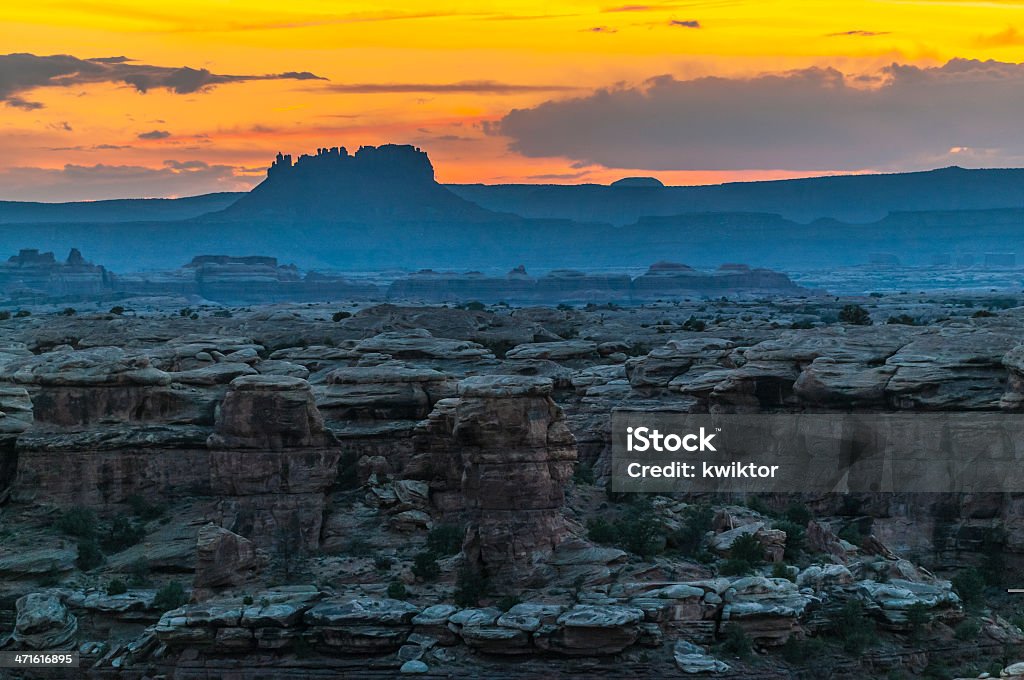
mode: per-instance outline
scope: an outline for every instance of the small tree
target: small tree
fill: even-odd
[[[176,609],[187,602],[187,598],[183,586],[179,583],[175,581],[167,584],[158,590],[154,599],[154,607],[159,610],[166,611]]]
[[[849,304],[844,306],[840,312],[838,317],[841,322],[849,324],[867,326],[872,325],[872,321],[869,312],[858,304]]]

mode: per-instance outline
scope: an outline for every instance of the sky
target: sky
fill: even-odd
[[[5,151],[0,159],[0,199],[58,201],[130,197],[169,197],[248,189],[260,181],[277,151],[296,155],[323,147],[408,142],[427,150],[442,183],[606,183],[625,176],[655,176],[668,184],[701,184],[844,173],[910,171],[953,165],[972,167],[1023,166],[1024,0],[699,0],[675,2],[557,0],[400,2],[180,0],[35,0],[6,4],[0,20],[6,55],[0,55],[0,117]]]

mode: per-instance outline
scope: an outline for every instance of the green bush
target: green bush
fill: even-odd
[[[667,537],[667,543],[670,548],[677,550],[684,555],[690,557],[696,557],[703,551],[703,544],[706,534],[711,530],[714,513],[710,506],[704,505],[692,505],[686,508],[682,526]]]
[[[858,524],[856,523],[850,523],[845,526],[838,532],[837,537],[859,547],[865,537],[862,533]]]
[[[981,630],[980,624],[975,619],[965,619],[956,626],[954,630],[954,634],[957,639],[961,641],[967,641],[975,639],[979,634]]]
[[[437,579],[440,574],[440,568],[437,561],[437,555],[429,550],[418,553],[414,556],[414,562],[411,571],[418,578],[425,581],[432,581]]]
[[[458,572],[454,597],[455,604],[462,607],[474,607],[478,605],[480,599],[489,593],[489,580],[480,572],[463,565]]]
[[[869,312],[858,304],[848,304],[841,309],[838,316],[839,321],[847,324],[868,326],[873,324]]]
[[[808,638],[800,641],[792,635],[781,648],[783,659],[788,663],[801,666],[808,666],[816,663],[826,651],[826,643],[819,638]]]
[[[902,325],[915,326],[919,325],[918,321],[914,318],[906,314],[902,314],[897,316],[889,316],[886,322],[887,325]]]
[[[155,520],[164,514],[165,508],[151,504],[145,497],[135,494],[130,496],[126,499],[128,504],[132,511],[133,515],[145,521]]]
[[[461,526],[450,524],[438,524],[429,531],[426,544],[428,549],[440,556],[445,556],[454,555],[460,552],[465,532]]]
[[[597,518],[588,522],[588,537],[595,542],[614,546],[648,559],[662,550],[665,544],[664,526],[656,517],[649,498],[642,498],[631,503],[614,522],[610,523],[602,518]]]
[[[158,590],[154,599],[154,607],[162,611],[167,611],[175,609],[182,606],[188,601],[184,589],[180,583],[174,581],[166,584]]]
[[[31,316],[31,310],[19,310],[14,314],[14,318],[23,318]]]
[[[374,558],[374,565],[377,570],[382,571],[388,571],[393,565],[394,561],[391,557],[384,555],[379,555]]]
[[[402,599],[407,598],[408,592],[404,584],[399,581],[392,581],[387,588],[387,594],[389,598],[396,599]]]
[[[351,312],[343,311],[339,311],[332,314],[332,322],[339,322],[352,316]]]
[[[116,305],[110,309],[108,313],[115,315],[123,315],[126,311],[124,307],[120,305]]]
[[[479,301],[470,301],[461,306],[463,309],[471,311],[481,311],[485,310],[486,306],[485,304]]]
[[[0,321],[5,321],[10,319],[12,314],[8,311],[0,311]]]
[[[779,578],[789,580],[795,582],[795,576],[787,566],[786,563],[778,562],[773,564],[771,575],[772,578]]]
[[[56,526],[62,533],[79,538],[90,538],[96,535],[97,520],[93,511],[83,507],[72,507],[61,514],[56,523]]]
[[[60,313],[61,315],[68,316],[73,316],[77,314],[77,310],[72,307],[65,307]]]
[[[788,520],[773,522],[773,528],[786,532],[786,539],[784,555],[786,559],[791,560],[795,559],[803,551],[806,533],[805,524],[802,525]]]
[[[136,587],[144,587],[149,585],[149,580],[150,566],[148,562],[145,558],[140,558],[135,560],[128,565],[129,584]]]
[[[78,539],[77,548],[76,566],[83,571],[88,571],[101,565],[104,561],[103,555],[94,537],[87,537]]]
[[[497,608],[504,612],[506,612],[522,602],[521,598],[517,595],[508,594],[501,597],[496,604]]]
[[[914,640],[919,639],[927,626],[931,623],[932,617],[929,607],[923,603],[919,602],[915,602],[906,609],[906,618],[909,629],[910,635]]]
[[[108,531],[101,537],[100,542],[104,550],[109,553],[119,552],[140,542],[145,536],[145,528],[123,517],[117,517],[113,521]]]
[[[124,581],[117,579],[112,579],[107,586],[107,594],[113,596],[127,593],[128,589]]]
[[[578,463],[575,468],[573,476],[573,480],[576,485],[593,485],[595,482],[595,477],[593,468],[580,463]]]
[[[764,562],[764,548],[756,536],[752,533],[746,533],[736,538],[733,542],[729,550],[729,558],[747,562],[755,566]]]
[[[860,600],[852,599],[845,603],[843,607],[831,617],[832,631],[842,642],[843,649],[852,656],[856,656],[864,652],[868,648],[878,643],[878,636],[875,622],[866,614],[863,604]]]
[[[598,544],[611,545],[615,544],[618,540],[618,533],[614,525],[602,518],[595,518],[587,522],[589,540]]]
[[[682,325],[682,329],[686,331],[703,332],[706,328],[706,322],[691,315]]]
[[[719,564],[719,574],[725,576],[742,576],[750,574],[753,570],[754,566],[749,561],[732,558],[728,558]]]
[[[968,609],[975,610],[983,606],[984,602],[985,580],[982,574],[975,567],[968,567],[959,571],[951,580],[954,589]]]
[[[983,309],[981,309],[971,314],[972,318],[983,318],[994,317],[997,315],[991,311]]]
[[[724,638],[720,648],[724,653],[743,660],[750,658],[753,651],[753,647],[752,642],[742,627],[734,623],[730,623],[723,630]]]
[[[793,502],[788,506],[784,514],[785,519],[796,524],[806,527],[809,521],[813,520],[813,514],[805,504]]]

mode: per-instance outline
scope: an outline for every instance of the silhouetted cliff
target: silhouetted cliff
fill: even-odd
[[[290,155],[279,154],[269,169],[267,179],[219,215],[229,219],[274,219],[366,223],[389,221],[484,221],[496,218],[495,214],[457,196],[435,181],[433,168],[425,152],[408,145],[384,145],[379,147],[365,146],[350,155],[345,147],[320,148],[315,155],[301,155],[293,165]]]

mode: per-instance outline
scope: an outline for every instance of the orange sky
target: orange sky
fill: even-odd
[[[428,151],[442,182],[605,182],[643,171],[576,163],[567,158],[526,158],[508,150],[508,139],[484,131],[512,109],[533,107],[547,100],[584,96],[601,87],[638,83],[665,73],[682,80],[706,75],[745,76],[817,65],[835,67],[848,74],[871,73],[890,63],[939,65],[954,57],[1024,62],[1024,1],[920,0],[714,0],[650,3],[643,0],[474,2],[197,1],[35,0],[5,7],[0,23],[6,52],[91,58],[125,55],[136,64],[207,69],[216,74],[257,75],[309,71],[327,80],[275,79],[225,83],[182,95],[158,87],[143,93],[121,82],[95,82],[17,90],[33,106],[0,106],[5,151],[0,163],[0,198],[74,199],[121,193],[161,195],[244,188],[257,182],[276,151],[297,154],[323,146],[412,142]],[[100,181],[72,191],[44,171],[70,166],[129,166],[122,173],[151,169],[154,174],[133,184]],[[797,176],[803,172],[758,170],[651,172],[668,183],[705,183],[729,180]],[[160,183],[160,178],[202,169],[196,161],[217,169],[196,174],[194,181]]]

